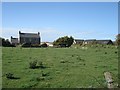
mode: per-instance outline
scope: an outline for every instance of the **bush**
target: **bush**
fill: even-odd
[[[66,61],[62,60],[61,59],[60,63],[66,63]]]
[[[115,51],[115,55],[116,54],[119,52]]]
[[[32,46],[31,43],[25,43],[20,46],[22,47],[31,47]]]
[[[54,41],[53,44],[54,46],[63,47],[69,47],[73,44],[74,40],[72,36],[71,37],[65,36],[63,37],[61,37]]]
[[[38,66],[35,65],[37,65],[37,61],[35,60],[36,61],[32,61],[29,63],[30,67],[28,68],[34,69]]]
[[[31,47],[39,48],[42,47],[38,44],[32,44]]]
[[[15,78],[14,77],[12,73],[7,73],[6,76],[6,78],[11,79]]]
[[[50,74],[46,73],[42,73],[42,76],[48,76]]]
[[[7,47],[15,47],[15,45],[11,44],[9,40],[7,39],[1,38],[0,36],[0,46]]]
[[[43,47],[47,47],[49,46],[45,43],[44,43],[40,46]]]
[[[107,54],[107,52],[104,53]]]
[[[30,66],[28,67],[32,69],[39,68],[46,68],[41,61],[37,62],[37,60],[33,61],[32,60],[29,64]],[[37,66],[37,64],[38,64],[38,65]]]
[[[38,64],[40,68],[44,68],[43,63],[40,61],[39,60]]]

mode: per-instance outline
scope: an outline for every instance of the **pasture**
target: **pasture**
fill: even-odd
[[[106,70],[107,71],[111,72],[113,77],[114,82],[117,83],[118,81],[118,52],[117,48],[114,47],[116,46],[107,46],[103,47],[89,47],[86,49],[80,47],[78,48],[24,48],[20,49],[19,47],[10,48],[12,47],[3,47],[2,50],[2,82],[3,88],[106,88],[106,82],[103,74]],[[29,66],[29,62],[34,60],[41,61],[45,67],[46,68],[40,68],[30,69]],[[11,73],[17,78],[11,79],[6,78],[6,73]]]

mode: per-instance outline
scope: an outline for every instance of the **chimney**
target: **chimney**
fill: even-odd
[[[39,35],[40,35],[39,31],[38,34]]]
[[[21,32],[22,31],[19,31],[19,35]]]

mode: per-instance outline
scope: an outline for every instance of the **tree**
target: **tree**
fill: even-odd
[[[120,45],[120,35],[119,33],[116,37],[116,44],[119,45]]]
[[[4,40],[6,39],[0,37],[0,46],[7,47],[16,47],[10,43],[8,39]]]
[[[70,47],[73,43],[74,40],[72,36],[68,37],[69,36],[65,36],[63,37],[58,38],[55,42],[54,40],[53,45],[55,46],[66,47]]]

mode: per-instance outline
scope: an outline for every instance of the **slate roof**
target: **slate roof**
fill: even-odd
[[[76,41],[85,41],[82,39],[73,39]]]
[[[109,40],[95,40],[99,43],[101,43],[106,44],[113,41]]]
[[[39,32],[37,33],[23,33],[19,32],[21,38],[22,37],[26,37],[30,38],[28,37],[35,38],[39,38],[40,36],[39,37]]]
[[[96,39],[87,39],[89,40],[84,40],[84,42],[87,42],[96,41]]]

